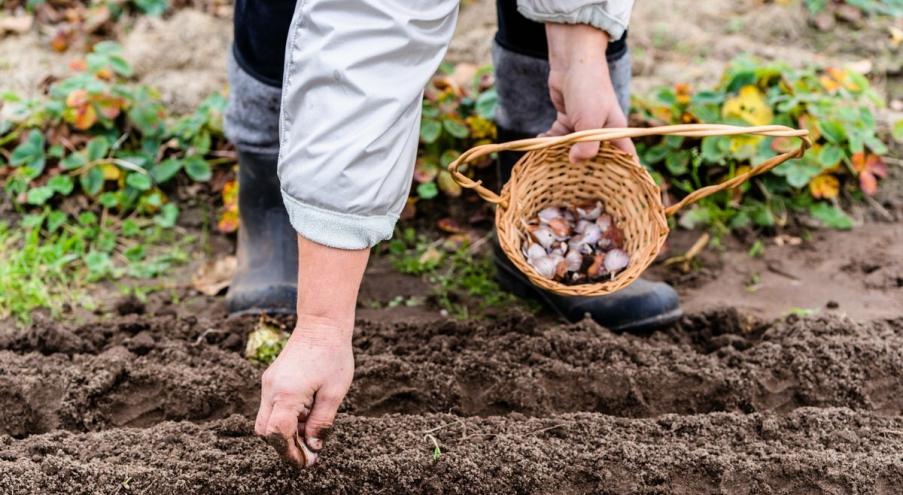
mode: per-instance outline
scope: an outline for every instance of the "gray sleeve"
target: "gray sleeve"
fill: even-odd
[[[518,10],[522,15],[534,21],[573,24],[589,24],[608,33],[612,41],[620,39],[628,27],[634,0],[517,0]]]
[[[320,244],[343,249],[364,249],[390,237],[408,195],[417,151],[423,88],[440,64],[455,28],[458,0],[298,0],[287,45],[280,122],[280,152],[278,170],[283,198],[293,226],[302,236]]]

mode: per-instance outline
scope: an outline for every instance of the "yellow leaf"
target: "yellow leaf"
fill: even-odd
[[[76,89],[71,92],[67,95],[66,102],[66,106],[73,108],[81,107],[87,104],[89,100],[89,95],[86,89]]]
[[[100,166],[105,180],[117,180],[121,177],[121,172],[119,168],[112,164],[107,163]]]
[[[765,138],[762,136],[757,136],[737,135],[730,138],[730,151],[737,159],[749,159],[755,157],[759,143]]]
[[[692,91],[689,85],[685,83],[678,83],[674,85],[677,102],[681,104],[686,104],[690,102]]]
[[[443,169],[438,175],[436,181],[440,190],[450,197],[459,197],[462,192],[461,186],[456,182],[454,180],[449,172]]]
[[[75,114],[73,122],[74,127],[79,130],[86,130],[92,127],[97,119],[97,115],[93,105],[87,104],[75,109]]]
[[[737,96],[731,98],[726,101],[722,109],[722,115],[726,118],[735,118],[743,120],[752,125],[767,125],[772,121],[773,115],[772,109],[765,99],[765,96],[759,88],[753,85],[747,85],[742,88]]]
[[[237,231],[239,224],[239,217],[237,209],[233,210],[230,209],[223,212],[220,217],[217,224],[217,230],[222,233],[231,233]]]
[[[839,181],[835,176],[828,174],[820,174],[812,179],[809,184],[809,188],[810,192],[814,198],[833,199],[837,197],[839,193]]]

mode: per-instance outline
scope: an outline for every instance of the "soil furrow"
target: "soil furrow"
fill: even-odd
[[[146,429],[119,429],[90,433],[54,432],[17,441],[7,436],[0,441],[0,484],[8,494],[41,493],[236,493],[697,493],[892,493],[903,481],[903,418],[889,418],[843,409],[799,409],[787,415],[721,413],[687,416],[668,415],[657,419],[630,419],[587,413],[528,418],[517,414],[505,417],[464,418],[448,415],[361,417],[340,415],[335,432],[315,469],[297,473],[281,463],[267,444],[251,435],[252,420],[237,416],[202,424],[165,422]],[[437,457],[429,433],[438,443],[442,452]]]
[[[584,411],[627,417],[652,417],[668,413],[691,414],[723,411],[784,413],[803,406],[846,407],[882,415],[901,414],[903,399],[903,320],[859,324],[837,317],[794,319],[770,326],[745,321],[735,312],[688,317],[679,327],[647,336],[617,335],[592,324],[540,327],[532,318],[515,318],[490,326],[445,321],[389,325],[360,322],[356,336],[357,358],[356,379],[341,411],[368,416],[438,412],[477,416],[519,413],[533,416]],[[88,431],[120,426],[148,426],[166,420],[206,421],[235,413],[251,416],[257,407],[260,367],[247,362],[235,351],[252,322],[149,319],[141,325],[127,318],[120,321],[69,330],[37,327],[31,332],[5,334],[0,353],[0,407],[4,407],[0,431],[18,437],[60,429]]]

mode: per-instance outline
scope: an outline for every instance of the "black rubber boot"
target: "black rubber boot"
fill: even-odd
[[[277,156],[239,152],[239,203],[240,225],[238,237],[238,266],[229,288],[226,298],[227,309],[232,314],[277,313],[294,313],[296,309],[298,257],[296,232],[291,225],[283,203],[276,171]]]
[[[626,288],[609,295],[592,297],[562,296],[536,287],[510,261],[497,243],[494,243],[494,261],[497,273],[497,280],[502,288],[518,296],[537,300],[561,316],[571,321],[577,321],[588,315],[600,325],[615,331],[643,332],[673,323],[682,316],[677,293],[672,287],[664,283],[638,279]],[[504,183],[510,178],[511,170],[521,154],[513,152],[500,152],[498,160],[498,171],[500,182]],[[499,128],[499,143],[529,137]]]

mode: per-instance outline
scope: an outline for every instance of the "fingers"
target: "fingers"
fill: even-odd
[[[283,401],[275,400],[273,404],[262,435],[269,444],[273,446],[286,461],[298,467],[307,467],[316,460],[309,455],[298,440],[299,424],[305,420],[307,409],[302,403],[291,401]]]
[[[600,147],[600,141],[588,141],[574,144],[571,148],[569,154],[569,159],[571,163],[576,164],[586,160],[592,159],[594,157],[598,154]]]
[[[320,392],[316,396],[313,407],[306,421],[304,435],[307,446],[315,452],[319,451],[323,446],[323,442],[327,437],[330,432],[335,419],[336,413],[342,399],[339,395]]]
[[[638,162],[638,155],[635,147],[631,139],[625,138],[613,141],[613,145],[617,148],[633,156]]]
[[[562,114],[559,114],[559,119],[556,120],[548,130],[540,135],[540,137],[556,136],[560,136],[568,134],[573,131],[561,120]]]

